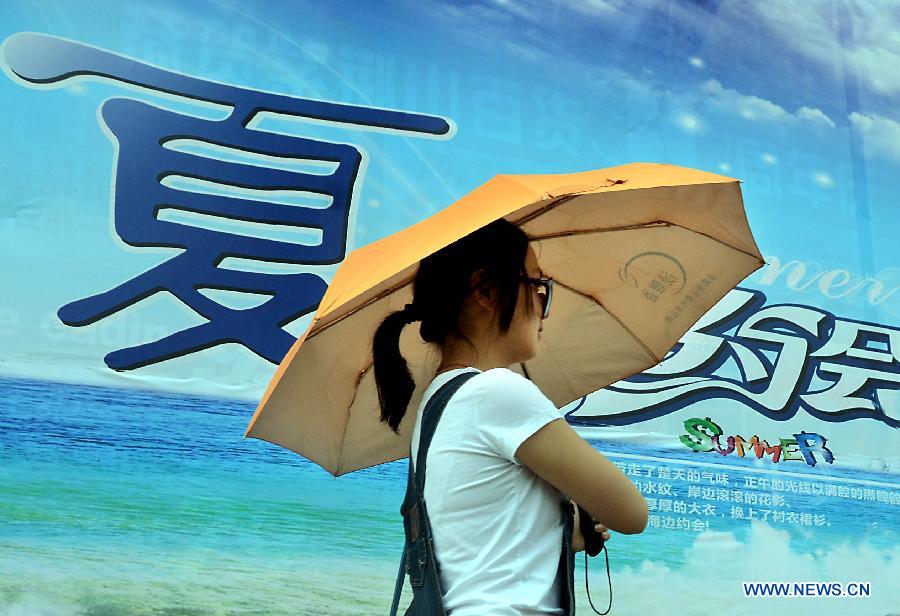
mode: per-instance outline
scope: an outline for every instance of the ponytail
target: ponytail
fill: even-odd
[[[415,388],[415,384],[407,364],[400,351],[400,336],[405,325],[410,322],[411,306],[404,310],[393,312],[384,319],[376,331],[373,340],[373,355],[374,373],[381,412],[381,421],[386,422],[394,432],[399,434],[399,428]]]
[[[404,325],[421,320],[420,336],[423,341],[441,346],[450,335],[473,345],[459,327],[459,319],[466,299],[472,292],[473,274],[481,270],[483,287],[494,287],[498,295],[500,332],[509,330],[517,304],[521,277],[526,274],[525,262],[529,239],[523,230],[504,219],[499,219],[446,246],[421,260],[414,279],[412,293],[413,301],[402,310],[389,314],[377,328],[372,343],[374,374],[382,418],[397,434],[416,386],[406,362],[400,351],[400,338]],[[532,309],[532,297],[530,293],[525,295],[528,311]]]

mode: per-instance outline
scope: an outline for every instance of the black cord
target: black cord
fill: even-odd
[[[605,612],[599,612],[592,602],[589,589],[588,580],[588,555],[586,551],[584,552],[585,572],[585,583],[586,593],[591,607],[595,613],[601,616],[608,614],[611,608],[612,600],[612,593],[611,578],[609,568],[608,550],[607,550],[605,545],[601,548],[604,553],[609,584],[609,606]]]
[[[596,530],[593,519],[590,514],[578,504],[579,524],[584,543],[585,575],[585,587],[589,602],[595,613],[604,616],[610,611],[612,602],[612,593],[611,578],[609,570],[609,565],[608,552],[602,534]],[[598,555],[602,550],[605,556],[610,595],[609,606],[605,612],[598,612],[591,599],[588,584],[588,556],[594,557]]]

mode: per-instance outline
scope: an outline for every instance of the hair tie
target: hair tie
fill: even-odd
[[[419,313],[418,307],[413,304],[414,303],[410,303],[405,305],[404,309],[402,311],[406,319],[407,323],[411,323],[422,319]]]

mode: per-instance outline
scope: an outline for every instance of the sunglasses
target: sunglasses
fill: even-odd
[[[522,280],[529,284],[536,286],[541,303],[542,309],[542,314],[541,318],[545,319],[549,316],[549,312],[552,299],[553,281],[551,278],[534,278],[522,276]]]

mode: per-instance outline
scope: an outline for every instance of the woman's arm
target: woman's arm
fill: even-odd
[[[647,503],[632,481],[618,468],[577,434],[564,419],[560,418],[547,424],[524,441],[516,451],[515,456],[533,472],[579,504],[592,515],[595,521],[600,521],[611,530],[625,534],[641,533],[646,527],[648,514]]]

